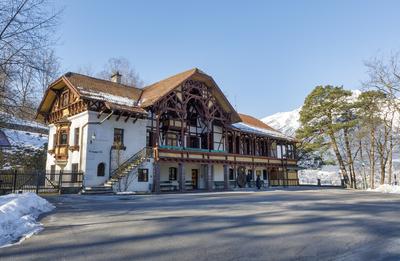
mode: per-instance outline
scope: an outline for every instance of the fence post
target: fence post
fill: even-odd
[[[36,183],[36,194],[39,194],[40,178],[39,175],[39,171],[36,171],[36,180],[37,178]]]
[[[64,171],[60,170],[59,175],[59,194],[63,193],[62,192],[62,178],[63,172]]]
[[[17,171],[15,168],[13,175],[13,190],[14,194],[16,192],[17,180]]]
[[[319,179],[317,179],[317,186],[321,187],[321,180]]]

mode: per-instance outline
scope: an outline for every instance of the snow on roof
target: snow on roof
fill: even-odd
[[[137,104],[136,100],[133,99],[128,97],[114,95],[109,93],[106,93],[98,91],[89,90],[83,87],[76,87],[78,88],[82,96],[93,99],[111,102],[117,104],[127,106],[136,106]]]
[[[7,147],[11,146],[11,145],[5,133],[1,130],[0,131],[0,147]]]
[[[48,142],[48,137],[47,135],[31,132],[19,130],[7,129],[3,128],[2,131],[4,132],[12,146],[30,148],[34,149],[38,149],[43,148],[44,144]]]
[[[293,138],[287,136],[277,131],[270,130],[268,129],[260,128],[249,125],[242,122],[240,122],[232,124],[232,126],[242,131],[246,132],[255,133],[255,134],[271,136],[272,137],[285,139],[292,140]]]

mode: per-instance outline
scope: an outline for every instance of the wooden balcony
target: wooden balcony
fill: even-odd
[[[54,149],[54,155],[56,160],[59,161],[67,161],[68,159],[68,150],[69,146],[67,145],[57,145]]]
[[[155,157],[160,160],[165,161],[183,161],[203,163],[237,164],[260,166],[264,166],[267,165],[275,167],[280,167],[284,164],[288,166],[296,166],[298,161],[291,159],[281,159],[262,156],[247,155],[235,154],[228,153],[225,151],[210,150],[212,151],[194,148],[185,148],[170,146],[161,146],[155,149]]]

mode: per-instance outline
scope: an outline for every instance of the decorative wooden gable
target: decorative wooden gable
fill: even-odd
[[[70,116],[75,115],[86,110],[87,106],[86,102],[82,99],[81,99],[79,94],[71,84],[62,77],[49,86],[39,107],[37,115],[37,119],[46,122],[51,123],[55,123],[61,120]]]

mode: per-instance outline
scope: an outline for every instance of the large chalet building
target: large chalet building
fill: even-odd
[[[121,84],[121,75],[115,73],[109,81],[69,72],[51,84],[46,92],[38,110],[37,119],[49,124],[49,138],[46,168],[50,174],[61,171],[83,172],[83,185],[86,190],[96,188],[107,188],[116,191],[141,191],[150,192],[227,189],[254,186],[257,175],[266,186],[283,185],[298,185],[297,167],[295,141],[253,117],[236,112],[211,76],[196,68],[178,74],[143,88],[137,88]]]

